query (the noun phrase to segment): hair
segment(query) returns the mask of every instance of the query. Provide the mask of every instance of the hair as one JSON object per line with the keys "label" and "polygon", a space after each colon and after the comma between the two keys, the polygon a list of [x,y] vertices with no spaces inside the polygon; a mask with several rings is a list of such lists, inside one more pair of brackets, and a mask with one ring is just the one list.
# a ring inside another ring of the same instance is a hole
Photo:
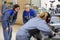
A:
{"label": "hair", "polygon": [[39,17],[46,20],[48,18],[46,17],[51,17],[51,15],[47,12],[43,12],[39,14]]}
{"label": "hair", "polygon": [[51,16],[48,12],[48,16],[46,17],[51,17]]}
{"label": "hair", "polygon": [[13,10],[15,10],[15,8],[20,7],[18,4],[16,4],[13,6]]}
{"label": "hair", "polygon": [[28,2],[27,5],[26,3],[24,8],[28,7],[31,8],[31,6]]}
{"label": "hair", "polygon": [[6,2],[8,1],[4,1],[4,4],[8,3]]}

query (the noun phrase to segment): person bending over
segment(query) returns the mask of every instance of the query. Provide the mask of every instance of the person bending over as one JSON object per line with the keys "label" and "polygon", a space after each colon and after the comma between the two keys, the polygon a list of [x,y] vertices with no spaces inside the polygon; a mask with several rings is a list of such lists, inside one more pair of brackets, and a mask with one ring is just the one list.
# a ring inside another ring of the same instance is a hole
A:
{"label": "person bending over", "polygon": [[45,35],[51,35],[52,36],[56,33],[52,31],[50,27],[49,27],[47,23],[51,22],[50,21],[51,16],[50,16],[48,12],[43,12],[39,14],[40,15],[36,17],[31,19],[19,29],[16,35],[16,40],[30,40],[31,36],[31,33],[28,31],[35,29],[39,30],[41,32]]}

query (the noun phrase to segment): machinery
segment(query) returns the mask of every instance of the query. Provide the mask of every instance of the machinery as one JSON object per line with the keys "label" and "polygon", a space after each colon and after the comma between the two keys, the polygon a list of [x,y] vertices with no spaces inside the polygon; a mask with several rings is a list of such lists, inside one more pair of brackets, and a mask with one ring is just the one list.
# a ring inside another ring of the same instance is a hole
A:
{"label": "machinery", "polygon": [[60,4],[58,4],[56,9],[55,12],[56,13],[60,13]]}

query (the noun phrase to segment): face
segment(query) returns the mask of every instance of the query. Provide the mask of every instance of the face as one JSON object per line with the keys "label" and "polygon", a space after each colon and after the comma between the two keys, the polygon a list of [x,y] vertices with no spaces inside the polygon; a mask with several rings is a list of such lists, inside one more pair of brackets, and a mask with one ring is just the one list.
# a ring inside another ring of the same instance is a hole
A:
{"label": "face", "polygon": [[49,23],[51,19],[49,16],[46,20],[47,23]]}
{"label": "face", "polygon": [[25,9],[28,13],[30,11],[30,7],[31,6],[27,5],[26,4]]}
{"label": "face", "polygon": [[17,13],[20,9],[20,7],[17,7],[15,10]]}

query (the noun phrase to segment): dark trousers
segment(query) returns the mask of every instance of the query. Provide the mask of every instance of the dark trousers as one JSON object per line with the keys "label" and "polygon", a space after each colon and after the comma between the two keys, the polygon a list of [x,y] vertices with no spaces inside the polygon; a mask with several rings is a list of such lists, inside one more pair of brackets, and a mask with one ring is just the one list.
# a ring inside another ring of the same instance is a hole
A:
{"label": "dark trousers", "polygon": [[[2,26],[3,30],[4,40],[11,40],[12,34],[12,29],[9,24],[6,26],[6,24],[3,20],[2,22]],[[6,27],[7,27],[8,27],[8,31],[5,31]]]}
{"label": "dark trousers", "polygon": [[29,30],[29,34],[38,40],[41,40],[42,37],[40,33],[40,30],[34,29],[33,30]]}

